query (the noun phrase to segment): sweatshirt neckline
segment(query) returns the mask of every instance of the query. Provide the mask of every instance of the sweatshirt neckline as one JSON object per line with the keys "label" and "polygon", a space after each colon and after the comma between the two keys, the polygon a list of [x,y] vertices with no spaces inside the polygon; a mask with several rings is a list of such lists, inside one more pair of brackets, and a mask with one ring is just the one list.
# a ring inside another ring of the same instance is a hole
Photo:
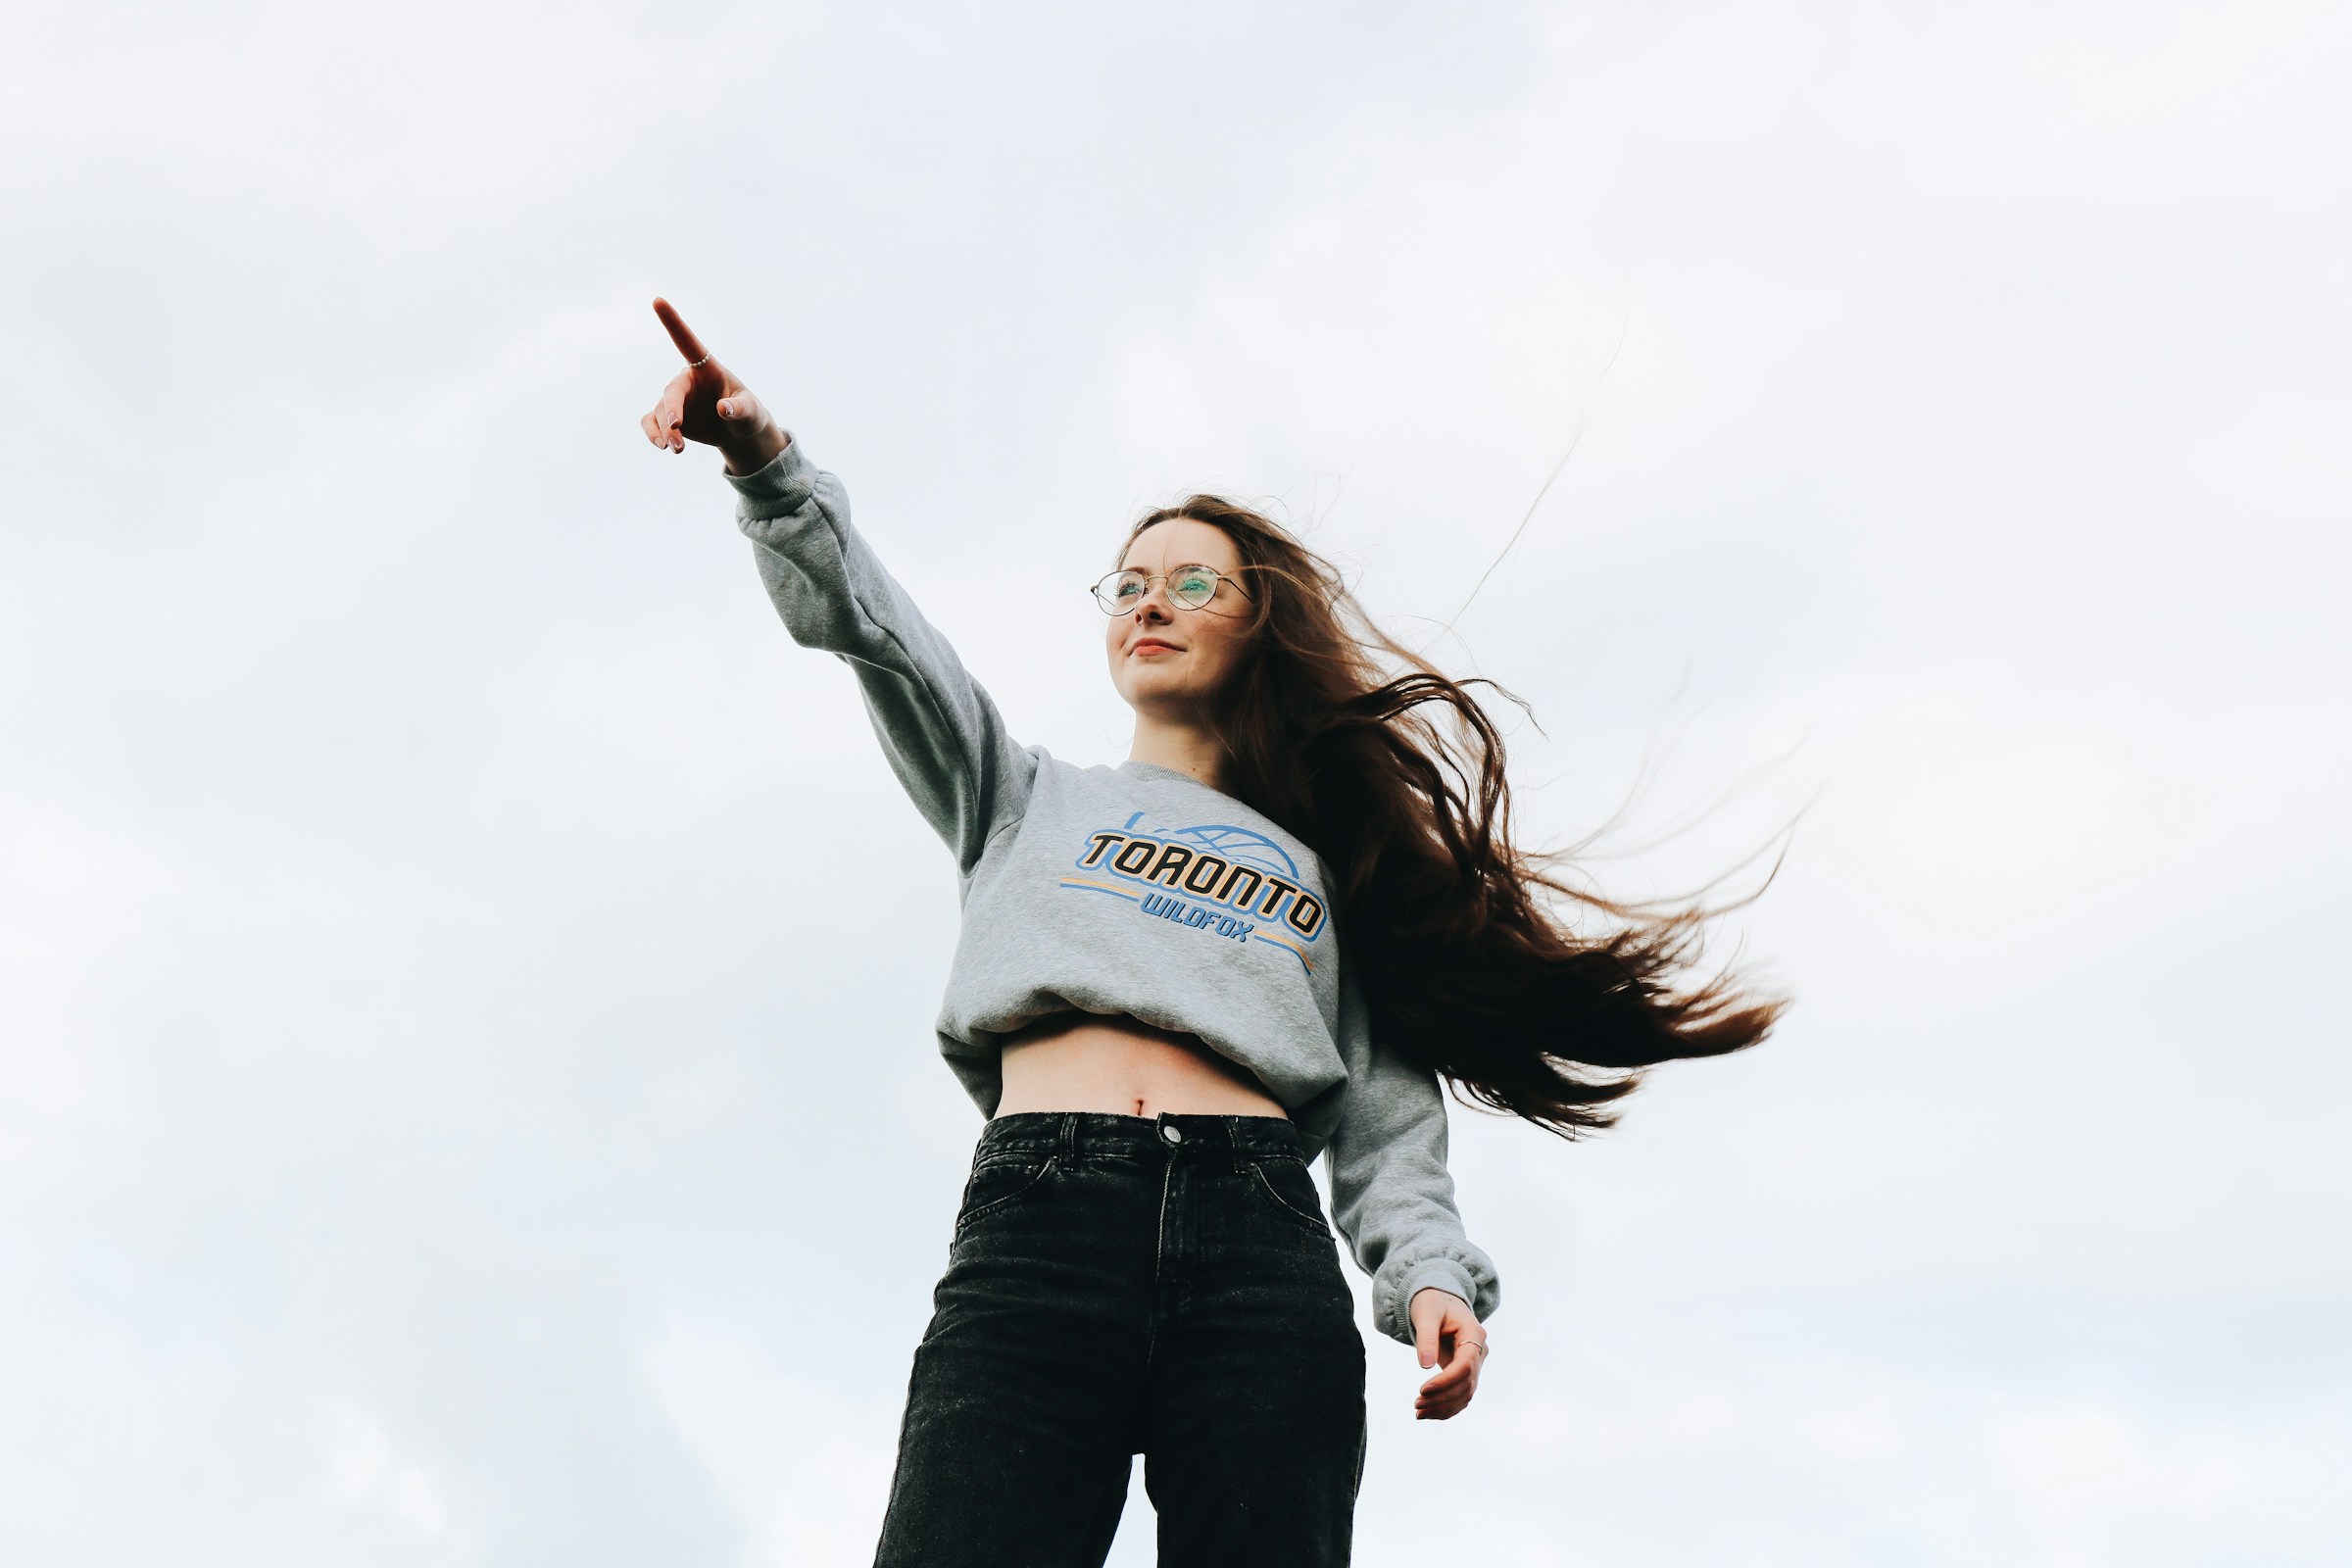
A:
{"label": "sweatshirt neckline", "polygon": [[1130,759],[1116,764],[1115,770],[1136,778],[1175,780],[1214,792],[1212,787],[1191,774],[1174,768]]}

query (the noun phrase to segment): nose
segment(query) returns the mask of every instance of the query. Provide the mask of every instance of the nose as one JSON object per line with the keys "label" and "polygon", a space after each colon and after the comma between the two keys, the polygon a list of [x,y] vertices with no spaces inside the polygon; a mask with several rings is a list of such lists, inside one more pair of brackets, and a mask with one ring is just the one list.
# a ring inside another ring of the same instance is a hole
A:
{"label": "nose", "polygon": [[1164,624],[1172,623],[1173,608],[1165,598],[1165,581],[1155,581],[1147,585],[1146,593],[1132,612],[1139,623],[1148,624],[1153,623]]}

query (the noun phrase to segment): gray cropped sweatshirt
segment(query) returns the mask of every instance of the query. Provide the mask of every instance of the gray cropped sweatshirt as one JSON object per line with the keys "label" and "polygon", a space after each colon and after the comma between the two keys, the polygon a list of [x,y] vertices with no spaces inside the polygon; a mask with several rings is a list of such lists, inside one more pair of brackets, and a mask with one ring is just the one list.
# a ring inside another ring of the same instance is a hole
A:
{"label": "gray cropped sweatshirt", "polygon": [[1052,1013],[1128,1014],[1148,1024],[1192,1034],[1250,1072],[1287,1110],[1310,1157],[1326,1156],[1334,1219],[1372,1287],[1375,1327],[1409,1346],[1412,1294],[1433,1285],[1467,1300],[1483,1321],[1494,1313],[1500,1292],[1493,1261],[1464,1235],[1447,1167],[1447,1115],[1438,1081],[1373,1038],[1360,990],[1344,957],[1323,864],[1305,845],[1250,807],[1180,772],[1141,761],[1084,768],[1010,739],[992,701],[853,527],[845,490],[793,441],[760,471],[730,477],[764,584],[795,641],[838,655],[856,673],[884,753],[915,805],[956,857],[962,924],[936,1031],[941,1052],[985,1116],[1002,1100],[1001,1040],[1030,1021]]}

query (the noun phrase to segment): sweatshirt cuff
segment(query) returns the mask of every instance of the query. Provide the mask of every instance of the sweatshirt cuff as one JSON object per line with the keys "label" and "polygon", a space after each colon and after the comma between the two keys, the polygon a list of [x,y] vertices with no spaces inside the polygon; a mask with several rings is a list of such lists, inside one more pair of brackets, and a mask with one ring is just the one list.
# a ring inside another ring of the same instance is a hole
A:
{"label": "sweatshirt cuff", "polygon": [[1433,1287],[1451,1293],[1473,1308],[1482,1321],[1491,1314],[1494,1303],[1490,1300],[1485,1313],[1478,1313],[1479,1294],[1470,1269],[1461,1261],[1442,1253],[1420,1259],[1399,1273],[1392,1290],[1379,1293],[1375,1302],[1375,1326],[1385,1335],[1410,1347],[1414,1342],[1410,1313],[1411,1298],[1422,1289]]}
{"label": "sweatshirt cuff", "polygon": [[722,469],[722,474],[739,494],[738,515],[745,521],[769,519],[787,514],[805,504],[813,488],[817,470],[805,458],[801,444],[787,430],[785,447],[768,464],[749,474],[739,475]]}

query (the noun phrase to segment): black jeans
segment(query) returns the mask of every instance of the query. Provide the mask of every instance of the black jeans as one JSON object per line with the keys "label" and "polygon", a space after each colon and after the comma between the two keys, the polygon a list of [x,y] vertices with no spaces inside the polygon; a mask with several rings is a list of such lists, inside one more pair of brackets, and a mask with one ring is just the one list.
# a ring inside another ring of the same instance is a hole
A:
{"label": "black jeans", "polygon": [[1294,1126],[1281,1117],[1161,1113],[1156,1119],[1092,1111],[1000,1115],[982,1131],[929,1328],[916,1350],[876,1568],[1099,1568],[1110,1546],[1127,1493],[1132,1454],[1144,1453],[1162,1565],[1339,1565],[1348,1563],[1365,1443],[1364,1348],[1331,1233]]}

